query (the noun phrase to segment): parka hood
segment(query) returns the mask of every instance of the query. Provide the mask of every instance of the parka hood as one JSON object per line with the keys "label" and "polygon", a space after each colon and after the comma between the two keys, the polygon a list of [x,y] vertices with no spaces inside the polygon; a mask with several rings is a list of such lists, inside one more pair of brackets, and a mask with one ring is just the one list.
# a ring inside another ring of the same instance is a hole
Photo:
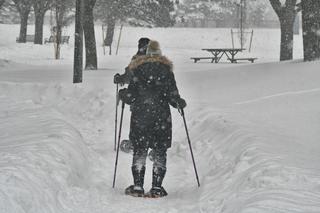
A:
{"label": "parka hood", "polygon": [[169,60],[166,56],[156,55],[151,55],[153,56],[147,55],[143,55],[141,56],[137,56],[130,62],[129,66],[128,66],[131,71],[135,69],[139,66],[146,63],[159,63],[167,65],[170,67],[170,71],[173,71],[173,65],[172,61]]}

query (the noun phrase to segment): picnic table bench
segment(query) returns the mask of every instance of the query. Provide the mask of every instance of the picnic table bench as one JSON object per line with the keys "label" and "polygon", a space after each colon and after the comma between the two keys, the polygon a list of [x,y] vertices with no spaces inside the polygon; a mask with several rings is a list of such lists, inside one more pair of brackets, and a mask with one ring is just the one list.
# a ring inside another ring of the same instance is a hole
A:
{"label": "picnic table bench", "polygon": [[[68,45],[70,37],[71,36],[61,36],[61,44],[67,43]],[[47,43],[51,43],[55,42],[55,37],[51,35],[50,37],[45,39],[44,43],[46,44]]]}
{"label": "picnic table bench", "polygon": [[198,63],[196,62],[199,61],[203,59],[210,59],[212,64],[215,60],[215,57],[192,57],[190,58],[194,60],[194,63]]}
{"label": "picnic table bench", "polygon": [[259,58],[253,58],[247,57],[249,58],[239,58],[227,59],[229,60],[233,63],[237,63],[237,61],[242,60],[246,60],[252,62],[250,63],[255,63],[253,62]]}
{"label": "picnic table bench", "polygon": [[196,63],[201,60],[204,59],[210,59],[212,64],[213,62],[218,63],[224,55],[227,59],[228,60],[232,63],[237,63],[237,61],[242,60],[247,60],[252,62],[253,63],[258,58],[235,58],[235,56],[239,53],[246,49],[240,48],[210,48],[208,49],[203,49],[201,50],[209,52],[214,56],[212,57],[191,57],[192,61],[193,59],[195,64]]}
{"label": "picnic table bench", "polygon": [[[34,42],[35,36],[36,35],[26,35],[26,42]],[[19,42],[20,38],[18,36],[16,39],[16,42]]]}

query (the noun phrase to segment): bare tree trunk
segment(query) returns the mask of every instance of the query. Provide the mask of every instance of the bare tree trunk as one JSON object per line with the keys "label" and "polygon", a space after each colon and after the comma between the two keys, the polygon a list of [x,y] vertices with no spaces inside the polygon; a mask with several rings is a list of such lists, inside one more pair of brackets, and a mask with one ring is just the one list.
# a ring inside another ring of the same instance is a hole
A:
{"label": "bare tree trunk", "polygon": [[112,46],[114,34],[115,28],[115,22],[116,22],[114,18],[108,18],[107,25],[107,32],[106,37],[104,41],[104,45],[110,47],[109,51],[109,55],[111,55],[112,51],[111,53],[112,48],[111,48]]}
{"label": "bare tree trunk", "polygon": [[288,18],[284,18],[280,20],[281,32],[281,40],[280,57],[280,61],[289,60],[291,60],[293,57],[293,41],[294,35],[293,37],[293,32],[294,18],[293,21],[290,17]]}
{"label": "bare tree trunk", "polygon": [[302,14],[302,18],[303,36],[304,56],[304,60],[306,61],[310,61],[318,59],[320,59],[320,34],[319,36],[320,28],[320,1],[318,0],[303,0],[302,2],[301,0]]}
{"label": "bare tree trunk", "polygon": [[[56,51],[55,54],[55,59],[60,59],[60,52],[62,37],[62,27],[61,23],[58,22],[60,21],[57,21],[56,24],[56,31],[55,46],[56,44],[55,51]],[[59,15],[56,15],[56,20],[59,20]]]}
{"label": "bare tree trunk", "polygon": [[20,30],[18,42],[20,43],[24,43],[26,42],[27,28],[29,13],[30,15],[31,5],[32,5],[30,1],[27,1],[13,0],[14,3],[16,8],[19,13],[20,19]]}
{"label": "bare tree trunk", "polygon": [[38,12],[40,13],[35,13],[35,37],[34,44],[41,44],[42,46],[43,42],[43,31],[44,17],[44,13],[42,13]]}
{"label": "bare tree trunk", "polygon": [[75,36],[74,55],[74,66],[73,71],[74,69],[73,79],[73,83],[80,83],[82,82],[83,74],[83,32],[82,21],[84,8],[84,4],[82,0],[76,0],[76,4],[75,23]]}
{"label": "bare tree trunk", "polygon": [[270,2],[273,8],[278,16],[280,22],[281,30],[281,34],[280,55],[280,61],[289,60],[293,59],[293,27],[294,21],[296,14],[296,8],[295,10],[297,0],[286,0],[283,6],[279,0],[270,0]]}
{"label": "bare tree trunk", "polygon": [[84,3],[84,11],[83,22],[83,26],[85,41],[86,62],[85,69],[90,70],[96,70],[97,68],[97,55],[96,44],[95,35],[94,24],[93,9],[96,1],[94,0],[86,0]]}
{"label": "bare tree trunk", "polygon": [[64,15],[65,15],[65,9],[63,4],[62,1],[55,0],[55,15],[56,25],[55,40],[54,38],[55,44],[55,59],[60,59],[60,51],[62,39],[62,27],[63,23],[62,23]]}
{"label": "bare tree trunk", "polygon": [[28,11],[20,12],[20,29],[19,38],[18,42],[21,43],[26,43],[27,30],[28,18],[30,11],[29,9]]}
{"label": "bare tree trunk", "polygon": [[53,1],[51,0],[32,0],[35,16],[35,39],[34,43],[37,44],[43,44],[43,31],[44,17],[47,10],[49,10],[52,5]]}

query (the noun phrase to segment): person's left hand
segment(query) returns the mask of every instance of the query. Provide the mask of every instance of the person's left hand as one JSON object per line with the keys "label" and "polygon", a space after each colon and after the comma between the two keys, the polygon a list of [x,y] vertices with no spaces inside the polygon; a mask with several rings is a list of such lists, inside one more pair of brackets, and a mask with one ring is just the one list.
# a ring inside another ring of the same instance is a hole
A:
{"label": "person's left hand", "polygon": [[178,110],[179,109],[183,109],[187,106],[186,102],[183,98],[179,98],[176,102]]}
{"label": "person's left hand", "polygon": [[133,96],[132,95],[127,88],[123,88],[125,89],[120,89],[118,94],[118,98],[124,102],[125,103],[130,105],[134,100]]}

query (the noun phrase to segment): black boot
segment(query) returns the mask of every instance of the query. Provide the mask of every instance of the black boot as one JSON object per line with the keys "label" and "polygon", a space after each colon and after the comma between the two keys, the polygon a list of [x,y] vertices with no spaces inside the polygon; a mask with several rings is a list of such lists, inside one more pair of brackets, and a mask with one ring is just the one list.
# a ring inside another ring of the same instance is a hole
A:
{"label": "black boot", "polygon": [[151,190],[145,195],[148,197],[156,198],[161,197],[167,196],[168,194],[162,186],[162,183],[166,173],[166,169],[164,168],[158,167],[154,167],[153,170],[152,186]]}
{"label": "black boot", "polygon": [[134,185],[128,186],[130,187],[126,188],[125,193],[126,195],[130,195],[136,197],[143,197],[144,195],[144,191],[143,187],[144,183],[145,167],[138,168],[137,166],[132,166],[132,172],[134,181]]}

